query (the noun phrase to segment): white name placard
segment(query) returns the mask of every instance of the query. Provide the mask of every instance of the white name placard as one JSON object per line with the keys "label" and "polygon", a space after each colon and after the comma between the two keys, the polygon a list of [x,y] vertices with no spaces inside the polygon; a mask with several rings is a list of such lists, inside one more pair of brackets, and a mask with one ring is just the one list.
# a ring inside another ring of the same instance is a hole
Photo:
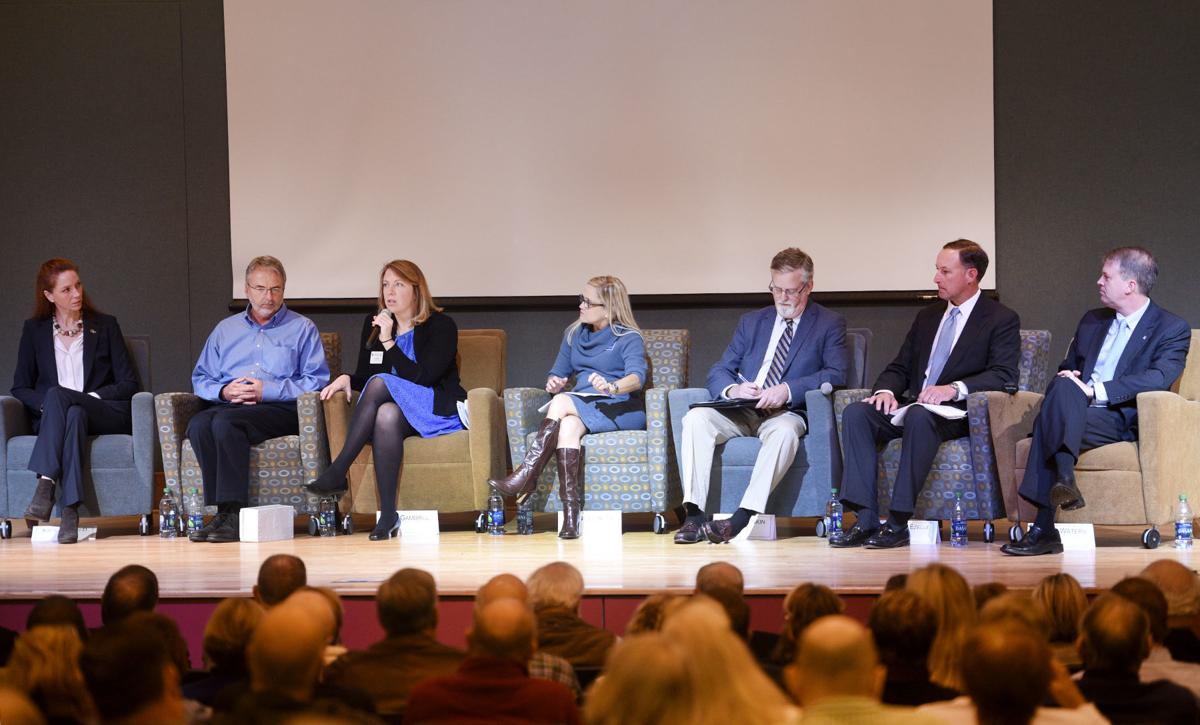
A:
{"label": "white name placard", "polygon": [[[400,526],[399,532],[401,537],[414,538],[435,538],[439,536],[440,530],[438,510],[397,510]],[[376,511],[376,523],[379,519],[380,512]]]}
{"label": "white name placard", "polygon": [[[57,543],[59,527],[46,525],[35,525],[31,532],[31,543]],[[95,539],[98,529],[95,527],[78,527],[78,541],[82,542],[88,539]]]}
{"label": "white name placard", "polygon": [[910,546],[938,546],[940,543],[940,528],[937,521],[910,519],[907,526],[910,538]]}
{"label": "white name placard", "polygon": [[[756,540],[767,540],[772,541],[777,539],[776,518],[774,514],[757,514],[751,520],[748,525],[730,541]],[[723,513],[718,513],[713,516],[713,520],[721,520],[730,518],[733,514]]]}
{"label": "white name placard", "polygon": [[1094,525],[1089,523],[1056,523],[1055,527],[1061,538],[1064,551],[1082,551],[1095,550],[1096,546],[1095,542]]}
{"label": "white name placard", "polygon": [[[619,538],[622,534],[622,512],[618,510],[585,510],[581,512],[580,529],[580,537],[587,539],[603,538],[602,539]],[[563,512],[559,511],[557,518],[559,531],[561,531],[563,523]]]}

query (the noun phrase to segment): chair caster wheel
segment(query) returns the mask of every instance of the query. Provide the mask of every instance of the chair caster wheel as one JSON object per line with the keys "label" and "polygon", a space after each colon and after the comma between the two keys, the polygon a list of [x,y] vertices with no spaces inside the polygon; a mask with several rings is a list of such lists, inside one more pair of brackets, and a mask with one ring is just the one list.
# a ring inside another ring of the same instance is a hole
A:
{"label": "chair caster wheel", "polygon": [[320,533],[319,521],[315,513],[310,515],[310,518],[308,524],[308,534],[313,537],[318,537]]}
{"label": "chair caster wheel", "polygon": [[1147,549],[1156,549],[1161,542],[1161,533],[1155,528],[1148,528],[1142,532],[1142,544]]}
{"label": "chair caster wheel", "polygon": [[1025,532],[1020,524],[1015,524],[1009,528],[1008,536],[1010,543],[1016,543],[1022,540]]}
{"label": "chair caster wheel", "polygon": [[150,536],[152,532],[151,518],[150,514],[143,514],[140,516],[138,530],[140,536]]}
{"label": "chair caster wheel", "polygon": [[667,533],[667,528],[665,516],[660,513],[655,513],[652,524],[652,529],[653,533],[661,535]]}
{"label": "chair caster wheel", "polygon": [[0,524],[0,539],[7,540],[12,538],[12,525],[10,520],[4,519]]}
{"label": "chair caster wheel", "polygon": [[817,520],[815,527],[816,536],[820,538],[826,538],[828,535],[828,529],[825,521],[823,518]]}
{"label": "chair caster wheel", "polygon": [[354,532],[354,525],[352,517],[350,513],[346,513],[341,519],[339,532],[343,535],[352,535]]}
{"label": "chair caster wheel", "polygon": [[474,522],[474,529],[476,534],[482,534],[487,532],[487,512],[480,512],[477,516]]}
{"label": "chair caster wheel", "polygon": [[993,543],[995,540],[995,527],[992,521],[988,521],[984,523],[983,534],[985,543]]}

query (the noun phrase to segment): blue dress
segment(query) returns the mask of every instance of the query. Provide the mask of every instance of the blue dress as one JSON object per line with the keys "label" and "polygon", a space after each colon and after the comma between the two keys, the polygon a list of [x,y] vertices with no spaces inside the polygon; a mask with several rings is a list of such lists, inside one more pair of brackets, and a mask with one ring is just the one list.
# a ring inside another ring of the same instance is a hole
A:
{"label": "blue dress", "polygon": [[[458,416],[440,416],[433,413],[434,402],[434,393],[431,387],[422,386],[391,373],[374,374],[370,379],[379,378],[384,381],[394,402],[400,407],[410,425],[423,437],[427,438],[446,434],[465,429]],[[413,339],[413,330],[395,338],[395,343],[404,355],[415,362]]]}
{"label": "blue dress", "polygon": [[[587,381],[593,372],[598,373],[607,381],[611,382],[635,373],[644,386],[647,374],[647,360],[644,341],[640,333],[620,327],[618,336],[611,325],[597,332],[587,325],[580,325],[569,342],[565,334],[556,361],[549,374],[560,377],[575,375],[576,383],[572,392],[594,393],[599,392]],[[633,393],[609,397],[584,397],[573,395],[575,406],[580,418],[590,433],[645,429],[646,422],[644,396],[640,390]]]}

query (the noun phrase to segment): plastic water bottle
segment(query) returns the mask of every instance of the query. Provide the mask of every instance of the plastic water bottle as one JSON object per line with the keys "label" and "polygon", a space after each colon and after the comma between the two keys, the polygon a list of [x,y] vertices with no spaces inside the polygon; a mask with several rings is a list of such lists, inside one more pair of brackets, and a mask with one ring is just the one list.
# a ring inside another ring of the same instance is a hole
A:
{"label": "plastic water bottle", "polygon": [[517,513],[517,533],[521,535],[531,535],[533,532],[533,507],[527,502],[518,506]]}
{"label": "plastic water bottle", "polygon": [[497,491],[493,489],[490,494],[488,500],[488,533],[491,535],[505,535],[505,515],[503,499]]}
{"label": "plastic water bottle", "polygon": [[336,535],[337,500],[331,496],[325,496],[320,499],[318,511],[318,523],[319,533],[321,537],[330,537]]}
{"label": "plastic water bottle", "polygon": [[843,531],[843,516],[844,510],[843,505],[840,501],[837,488],[831,488],[831,497],[827,503],[824,521],[826,535],[831,542],[841,538]]}
{"label": "plastic water bottle", "polygon": [[1180,549],[1191,549],[1193,545],[1193,516],[1185,494],[1180,494],[1175,513],[1175,532],[1174,547]]}
{"label": "plastic water bottle", "polygon": [[178,535],[179,509],[171,491],[168,489],[164,493],[159,505],[160,519],[159,536],[162,538],[176,538]]}
{"label": "plastic water bottle", "polygon": [[201,501],[198,490],[194,486],[191,490],[191,504],[187,508],[188,512],[187,519],[187,527],[189,532],[199,530],[203,525],[203,510]]}
{"label": "plastic water bottle", "polygon": [[964,505],[963,505],[961,492],[956,492],[956,498],[951,521],[951,546],[960,548],[968,546],[967,527],[967,519]]}

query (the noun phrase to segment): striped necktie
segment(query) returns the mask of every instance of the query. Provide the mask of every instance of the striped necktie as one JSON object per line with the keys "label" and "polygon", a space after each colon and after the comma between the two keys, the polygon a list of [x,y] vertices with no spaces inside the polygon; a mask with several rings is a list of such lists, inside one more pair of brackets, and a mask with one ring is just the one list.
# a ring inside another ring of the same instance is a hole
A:
{"label": "striped necktie", "polygon": [[793,320],[788,318],[785,322],[785,328],[776,346],[775,352],[772,363],[765,381],[764,388],[768,388],[779,383],[781,378],[792,340],[793,334]]}

